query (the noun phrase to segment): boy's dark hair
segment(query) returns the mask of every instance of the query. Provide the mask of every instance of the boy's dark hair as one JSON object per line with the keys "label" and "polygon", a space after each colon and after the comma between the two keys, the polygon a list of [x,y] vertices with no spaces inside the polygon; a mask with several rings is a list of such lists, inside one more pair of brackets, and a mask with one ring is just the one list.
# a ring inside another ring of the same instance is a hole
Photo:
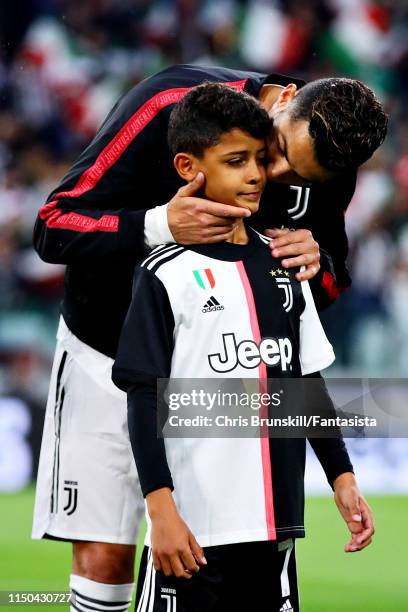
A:
{"label": "boy's dark hair", "polygon": [[288,107],[288,111],[294,119],[304,119],[309,121],[309,134],[313,139],[316,158],[322,167],[335,172],[358,166],[368,160],[383,141],[387,131],[388,117],[371,89],[358,80],[343,78],[327,78],[314,81],[301,88]]}
{"label": "boy's dark hair", "polygon": [[240,129],[257,139],[264,139],[269,135],[271,127],[271,121],[266,111],[262,108],[257,100],[244,92],[239,92],[228,86],[220,83],[205,83],[191,89],[173,109],[170,115],[168,133],[168,142],[171,153],[175,155],[180,152],[189,152],[201,159],[205,149],[217,144],[221,136],[235,128]]}

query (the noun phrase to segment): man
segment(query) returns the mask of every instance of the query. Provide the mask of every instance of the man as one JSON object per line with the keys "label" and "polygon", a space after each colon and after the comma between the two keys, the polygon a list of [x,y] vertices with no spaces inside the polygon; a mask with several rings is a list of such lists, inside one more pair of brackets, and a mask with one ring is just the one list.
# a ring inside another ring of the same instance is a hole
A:
{"label": "man", "polygon": [[[135,536],[143,509],[127,433],[125,397],[110,383],[110,372],[120,332],[130,301],[133,269],[148,247],[175,240],[183,244],[220,242],[232,235],[236,219],[249,215],[246,210],[192,197],[205,183],[202,175],[185,188],[174,170],[166,141],[168,120],[172,108],[190,88],[205,81],[219,81],[258,97],[276,125],[270,142],[268,178],[290,184],[269,188],[262,199],[262,216],[253,222],[263,229],[290,225],[305,226],[308,230],[274,232],[273,256],[284,257],[283,266],[306,266],[305,272],[296,274],[298,281],[315,277],[314,290],[323,303],[332,300],[349,281],[344,262],[347,249],[343,213],[354,190],[355,167],[370,157],[385,137],[386,117],[371,91],[356,81],[341,79],[319,81],[297,91],[304,84],[276,75],[269,76],[220,68],[174,66],[140,83],[118,102],[104,122],[96,136],[39,212],[34,237],[36,248],[43,260],[68,264],[61,321],[47,409],[37,489],[33,537],[51,537],[73,541],[73,573],[70,586],[98,610],[119,601],[125,611],[131,598]],[[368,544],[373,531],[368,506],[350,482],[335,494],[350,530],[360,533],[361,541],[348,544],[358,550]],[[309,229],[316,234],[333,257],[322,257],[322,271],[318,276],[319,253]],[[315,196],[307,182],[330,181],[332,186],[318,185]],[[274,198],[273,216],[267,206],[268,199]]]}

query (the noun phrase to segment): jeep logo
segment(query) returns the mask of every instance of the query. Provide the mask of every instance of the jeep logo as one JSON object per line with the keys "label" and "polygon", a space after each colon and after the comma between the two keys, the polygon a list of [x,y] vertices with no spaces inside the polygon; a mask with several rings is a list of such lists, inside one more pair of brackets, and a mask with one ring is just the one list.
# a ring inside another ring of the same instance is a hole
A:
{"label": "jeep logo", "polygon": [[290,366],[292,358],[292,346],[291,341],[287,338],[263,338],[258,346],[253,340],[244,340],[237,344],[234,333],[223,334],[223,352],[208,355],[209,364],[214,371],[223,373],[228,372],[236,368],[238,364],[245,368],[251,369],[258,367],[262,360],[268,366],[275,366],[281,363],[281,371],[287,371]]}

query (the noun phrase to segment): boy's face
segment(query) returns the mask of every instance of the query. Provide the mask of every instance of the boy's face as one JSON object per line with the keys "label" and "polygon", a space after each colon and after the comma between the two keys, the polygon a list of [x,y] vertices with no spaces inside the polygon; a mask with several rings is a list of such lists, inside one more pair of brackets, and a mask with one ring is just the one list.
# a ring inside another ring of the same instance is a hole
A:
{"label": "boy's face", "polygon": [[190,182],[201,170],[206,177],[205,194],[208,199],[230,205],[246,208],[253,212],[258,209],[260,198],[266,182],[266,144],[264,140],[256,139],[238,128],[234,128],[229,132],[223,134],[217,144],[205,150],[202,158],[198,158],[190,154],[179,153],[175,159],[175,166],[181,176]]}

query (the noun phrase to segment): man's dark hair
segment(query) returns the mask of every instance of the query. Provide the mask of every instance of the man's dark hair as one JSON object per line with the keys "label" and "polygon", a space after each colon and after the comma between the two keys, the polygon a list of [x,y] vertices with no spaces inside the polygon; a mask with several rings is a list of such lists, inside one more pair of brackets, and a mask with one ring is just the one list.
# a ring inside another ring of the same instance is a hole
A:
{"label": "man's dark hair", "polygon": [[358,80],[343,78],[327,78],[314,81],[301,88],[288,107],[288,111],[294,119],[304,119],[309,121],[309,134],[313,139],[316,159],[322,167],[335,172],[358,166],[368,160],[383,141],[387,131],[388,117],[371,89]]}
{"label": "man's dark hair", "polygon": [[171,153],[175,155],[180,152],[189,152],[200,159],[206,149],[217,144],[221,136],[235,128],[240,129],[257,139],[264,139],[270,134],[271,122],[267,113],[260,105],[256,99],[244,92],[239,92],[226,85],[218,83],[205,83],[191,89],[172,110],[169,121],[168,136],[168,142]]}

